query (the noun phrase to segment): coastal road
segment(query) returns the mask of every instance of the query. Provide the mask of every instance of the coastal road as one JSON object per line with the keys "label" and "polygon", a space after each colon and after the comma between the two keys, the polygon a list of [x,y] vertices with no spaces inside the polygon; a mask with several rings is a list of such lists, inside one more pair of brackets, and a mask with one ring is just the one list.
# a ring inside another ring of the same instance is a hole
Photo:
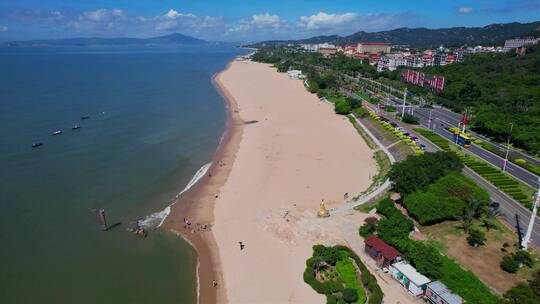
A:
{"label": "coastal road", "polygon": [[[531,211],[526,208],[518,202],[514,200],[506,194],[502,192],[494,186],[469,168],[464,167],[463,174],[475,181],[475,182],[489,193],[491,200],[500,204],[499,214],[498,217],[502,219],[509,226],[513,228],[513,231],[517,232],[518,220],[521,231],[525,234],[531,215]],[[531,238],[531,245],[540,250],[540,220],[538,217],[534,225]],[[426,146],[426,151],[433,152],[441,150],[440,148],[424,138],[423,136],[416,134]],[[369,103],[365,103],[370,109],[375,110],[375,106]],[[444,131],[451,137],[451,133],[442,128],[441,132]],[[399,121],[394,121],[399,124]],[[408,130],[414,133],[414,131]]]}
{"label": "coastal road", "polygon": [[[432,128],[430,129],[440,135],[451,140],[452,140],[453,134],[445,129],[447,127],[455,127],[458,125],[452,123],[456,122],[448,119],[448,116],[435,114],[440,112],[433,110],[432,115],[431,126],[429,120],[429,115],[430,109],[422,108],[414,108],[414,113],[419,119],[421,125],[427,128]],[[523,168],[511,162],[507,162],[506,169],[507,173],[520,180],[535,189],[538,187],[538,176]],[[501,168],[505,159],[472,143],[469,149],[468,147],[468,151],[490,163],[496,167]]]}

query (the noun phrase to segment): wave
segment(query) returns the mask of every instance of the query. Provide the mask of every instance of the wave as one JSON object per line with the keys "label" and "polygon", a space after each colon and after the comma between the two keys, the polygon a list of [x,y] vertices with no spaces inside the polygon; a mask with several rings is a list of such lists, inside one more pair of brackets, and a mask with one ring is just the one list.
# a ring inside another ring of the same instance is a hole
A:
{"label": "wave", "polygon": [[183,190],[176,195],[172,203],[164,209],[158,212],[153,213],[147,216],[143,219],[138,221],[139,226],[146,229],[155,228],[159,228],[164,222],[167,217],[171,211],[171,207],[182,194],[190,189],[194,185],[203,177],[205,176],[208,170],[212,164],[212,162],[209,162],[201,167],[194,175]]}

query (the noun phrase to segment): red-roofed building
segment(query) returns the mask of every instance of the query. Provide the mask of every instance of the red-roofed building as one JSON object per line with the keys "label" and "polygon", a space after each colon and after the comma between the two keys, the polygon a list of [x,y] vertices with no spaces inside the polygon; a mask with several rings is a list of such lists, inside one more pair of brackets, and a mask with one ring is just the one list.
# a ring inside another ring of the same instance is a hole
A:
{"label": "red-roofed building", "polygon": [[400,260],[400,254],[398,250],[391,246],[387,244],[376,236],[369,236],[365,241],[365,252],[377,261],[377,265],[381,268],[386,267]]}

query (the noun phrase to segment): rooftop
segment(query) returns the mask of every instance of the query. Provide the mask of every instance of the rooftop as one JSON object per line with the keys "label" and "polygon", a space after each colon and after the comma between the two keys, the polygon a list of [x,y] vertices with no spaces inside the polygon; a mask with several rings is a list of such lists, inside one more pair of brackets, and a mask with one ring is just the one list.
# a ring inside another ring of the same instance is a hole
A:
{"label": "rooftop", "polygon": [[463,299],[459,296],[451,292],[446,285],[439,281],[435,281],[428,284],[428,288],[435,292],[439,297],[449,304],[461,304],[463,303]]}
{"label": "rooftop", "polygon": [[390,44],[391,43],[383,42],[361,42],[358,44],[365,45],[380,45],[389,46]]}
{"label": "rooftop", "polygon": [[400,256],[400,252],[377,237],[375,236],[371,236],[366,239],[365,240],[365,244],[374,248],[378,251],[388,260],[393,260],[398,257]]}
{"label": "rooftop", "polygon": [[393,263],[392,267],[396,268],[401,273],[417,286],[420,286],[426,284],[430,282],[430,279],[421,274],[413,267],[411,265],[404,262]]}

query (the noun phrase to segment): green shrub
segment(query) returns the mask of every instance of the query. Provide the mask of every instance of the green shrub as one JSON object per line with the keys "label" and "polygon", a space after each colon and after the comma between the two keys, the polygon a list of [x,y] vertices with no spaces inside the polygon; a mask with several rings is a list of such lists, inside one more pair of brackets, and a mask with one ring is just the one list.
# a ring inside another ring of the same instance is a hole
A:
{"label": "green shrub", "polygon": [[332,294],[333,295],[326,295],[327,301],[326,303],[329,304],[336,304],[338,303],[337,300],[336,296]]}
{"label": "green shrub", "polygon": [[514,163],[516,163],[518,165],[522,166],[526,164],[527,163],[526,160],[522,159],[518,159],[520,158],[516,159],[515,158]]}
{"label": "green shrub", "polygon": [[500,304],[499,299],[491,292],[489,288],[476,277],[471,271],[465,270],[458,265],[457,263],[445,256],[441,256],[442,264],[441,269],[440,267],[441,275],[440,280],[446,285],[455,293],[460,295],[464,299],[466,303],[483,304]]}
{"label": "green shrub", "polygon": [[536,304],[540,303],[540,296],[535,293],[532,284],[527,284],[522,282],[508,291],[504,294],[505,304]]}
{"label": "green shrub", "polygon": [[471,180],[456,172],[452,172],[440,178],[434,183],[429,186],[426,192],[415,192],[407,196],[404,201],[404,205],[412,216],[422,225],[429,225],[441,222],[447,220],[456,220],[462,215],[466,205],[466,201],[473,199],[482,202],[481,208],[486,207],[489,200],[489,195],[486,191],[479,187]]}
{"label": "green shrub", "polygon": [[468,233],[467,240],[468,244],[474,247],[480,246],[485,244],[486,238],[484,233],[477,229],[470,229]]}
{"label": "green shrub", "polygon": [[359,118],[362,118],[367,116],[368,114],[367,110],[365,108],[361,107],[358,107],[353,110],[355,116]]}
{"label": "green shrub", "polygon": [[358,295],[356,290],[351,288],[345,288],[343,292],[343,299],[348,303],[353,303],[357,301],[358,299]]}
{"label": "green shrub", "polygon": [[528,267],[531,268],[533,267],[535,262],[533,259],[533,258],[530,253],[524,250],[520,250],[518,251],[512,255],[512,258],[520,264]]}
{"label": "green shrub", "polygon": [[409,114],[404,114],[403,118],[402,116],[402,121],[409,124],[415,124],[415,125],[419,124],[419,118],[413,115]]}
{"label": "green shrub", "polygon": [[348,102],[344,101],[339,101],[335,103],[335,109],[334,107],[335,113],[342,115],[346,115],[350,114],[352,110],[351,106]]}
{"label": "green shrub", "polygon": [[462,170],[463,165],[457,155],[452,152],[437,152],[435,153],[427,153],[420,155],[410,155],[403,161],[393,164],[390,172],[389,177],[392,182],[392,187],[394,191],[401,193],[402,197],[419,190],[424,191],[429,185],[442,176],[449,172],[454,171],[458,172]]}
{"label": "green shrub", "polygon": [[385,106],[384,110],[387,112],[396,112],[396,108],[393,106]]}
{"label": "green shrub", "polygon": [[505,271],[511,273],[516,273],[519,269],[519,262],[515,260],[512,256],[504,256],[500,264],[500,267]]}

